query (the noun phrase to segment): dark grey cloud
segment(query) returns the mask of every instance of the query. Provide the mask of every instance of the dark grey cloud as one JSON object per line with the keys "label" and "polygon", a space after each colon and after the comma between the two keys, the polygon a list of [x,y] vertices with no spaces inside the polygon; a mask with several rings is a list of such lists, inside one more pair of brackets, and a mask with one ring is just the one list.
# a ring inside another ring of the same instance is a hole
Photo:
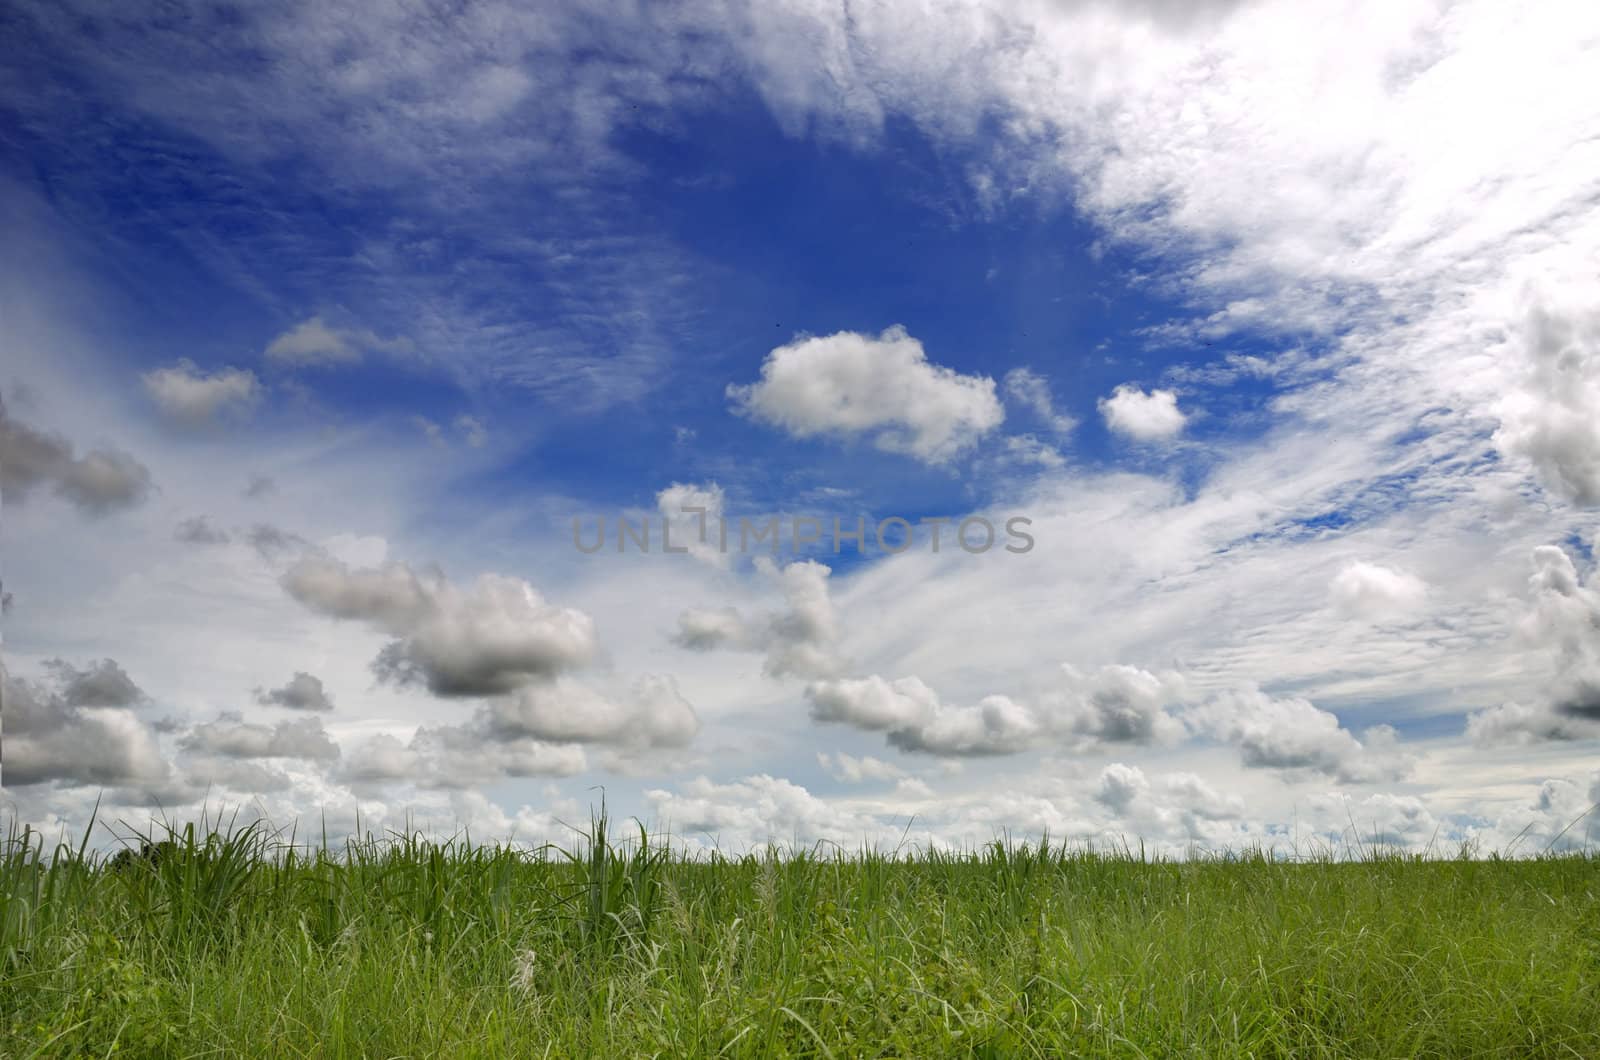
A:
{"label": "dark grey cloud", "polygon": [[281,581],[287,593],[309,609],[332,618],[357,621],[396,638],[381,650],[372,667],[381,681],[403,686],[417,684],[442,697],[484,697],[510,693],[588,663],[597,648],[592,620],[582,612],[549,604],[524,580],[498,575],[483,575],[467,589],[457,588],[435,571],[424,578],[402,563],[357,571],[325,555],[304,556],[288,570]]}
{"label": "dark grey cloud", "polygon": [[72,444],[62,436],[41,431],[14,419],[0,401],[0,491],[7,503],[24,503],[35,489],[48,488],[89,516],[100,516],[141,503],[153,489],[149,470],[131,456],[115,449],[95,448],[78,457]]}
{"label": "dark grey cloud", "polygon": [[[65,786],[99,786],[170,795],[182,788],[160,750],[154,731],[125,706],[104,704],[130,702],[140,694],[113,660],[105,660],[80,671],[64,663],[51,667],[52,680],[45,684],[16,677],[0,668],[4,702],[4,783],[18,787],[52,782]],[[125,801],[149,801],[139,796]]]}
{"label": "dark grey cloud", "polygon": [[230,540],[230,536],[225,530],[210,523],[208,517],[202,515],[189,518],[180,523],[175,531],[175,539],[183,543],[206,546],[227,544]]}
{"label": "dark grey cloud", "polygon": [[291,778],[279,768],[265,762],[222,755],[200,754],[186,754],[182,763],[183,773],[192,784],[206,788],[221,787],[240,792],[263,793],[287,791],[294,785]]}
{"label": "dark grey cloud", "polygon": [[309,544],[304,538],[269,524],[258,523],[245,532],[244,538],[264,560],[272,561],[286,553],[301,551],[307,548]]}
{"label": "dark grey cloud", "polygon": [[243,494],[247,499],[260,499],[270,495],[275,492],[277,488],[275,480],[268,476],[260,474],[251,475]]}
{"label": "dark grey cloud", "polygon": [[280,722],[271,726],[246,722],[237,712],[224,712],[212,721],[197,725],[179,742],[182,748],[191,754],[244,759],[277,757],[322,760],[339,758],[339,747],[323,729],[320,719],[313,717]]}
{"label": "dark grey cloud", "polygon": [[81,670],[61,659],[52,659],[43,664],[59,687],[59,695],[67,705],[75,707],[127,707],[142,701],[147,697],[114,659],[94,660]]}
{"label": "dark grey cloud", "polygon": [[289,681],[281,687],[270,689],[255,689],[257,703],[297,710],[329,711],[333,709],[332,699],[327,693],[321,680],[315,676],[305,672],[295,672]]}

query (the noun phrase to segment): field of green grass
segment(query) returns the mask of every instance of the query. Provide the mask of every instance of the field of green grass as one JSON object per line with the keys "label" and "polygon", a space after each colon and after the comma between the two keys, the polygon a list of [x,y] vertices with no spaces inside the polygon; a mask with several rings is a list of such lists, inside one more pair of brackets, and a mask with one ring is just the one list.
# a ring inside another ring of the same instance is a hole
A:
{"label": "field of green grass", "polygon": [[1600,1057],[1600,857],[1418,859],[1395,856],[1289,861],[1253,856],[1168,861],[1006,842],[966,854],[805,852],[708,860],[676,856],[635,830],[619,838],[600,820],[569,850],[533,851],[387,836],[309,853],[255,827],[183,829],[145,854],[116,861],[13,832],[0,867],[0,1056],[180,1057],[870,1057],[1009,1056]]}

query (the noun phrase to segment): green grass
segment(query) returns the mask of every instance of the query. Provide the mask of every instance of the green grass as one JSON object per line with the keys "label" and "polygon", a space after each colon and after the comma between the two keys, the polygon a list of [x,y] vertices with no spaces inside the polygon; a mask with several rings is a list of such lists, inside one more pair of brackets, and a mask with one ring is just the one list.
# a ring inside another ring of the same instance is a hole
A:
{"label": "green grass", "polygon": [[114,865],[81,846],[47,849],[36,833],[13,832],[0,861],[0,1056],[298,1057],[969,1056],[1600,1057],[1600,857],[1443,860],[1386,855],[1290,862],[1257,856],[1164,861],[1038,844],[999,844],[967,854],[804,851],[788,855],[686,860],[635,828],[619,839],[601,816],[571,850],[532,851],[389,836],[307,851],[257,827],[214,821],[168,833],[158,856]]}

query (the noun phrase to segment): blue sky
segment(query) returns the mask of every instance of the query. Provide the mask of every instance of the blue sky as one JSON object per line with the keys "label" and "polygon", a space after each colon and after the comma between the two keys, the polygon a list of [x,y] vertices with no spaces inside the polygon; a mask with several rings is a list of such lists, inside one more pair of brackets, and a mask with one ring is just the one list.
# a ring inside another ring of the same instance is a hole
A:
{"label": "blue sky", "polygon": [[[311,812],[396,821],[409,812],[537,838],[605,788],[623,811],[735,840],[871,840],[919,819],[927,842],[978,842],[999,829],[1222,846],[1257,842],[1307,818],[1334,845],[1362,813],[1407,843],[1436,830],[1493,844],[1593,800],[1600,601],[1592,554],[1600,481],[1600,331],[1593,288],[1600,111],[1583,88],[1598,36],[1592,12],[1556,4],[1513,26],[1490,4],[1109,6],[1079,4],[743,5],[173,6],[155,17],[86,5],[16,5],[1,17],[0,198],[9,234],[3,265],[8,703],[6,796],[28,820],[70,823],[99,795],[128,815],[228,799],[280,820]],[[695,500],[730,518],[1029,517],[1038,543],[1027,555],[879,551],[784,548],[777,557],[583,554],[571,546],[571,519],[670,519]]]}

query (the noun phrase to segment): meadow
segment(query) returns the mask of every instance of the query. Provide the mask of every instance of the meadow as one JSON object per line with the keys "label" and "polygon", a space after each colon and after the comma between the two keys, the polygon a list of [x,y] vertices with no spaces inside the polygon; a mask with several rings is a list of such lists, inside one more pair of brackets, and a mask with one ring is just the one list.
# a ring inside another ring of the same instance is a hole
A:
{"label": "meadow", "polygon": [[1051,844],[1001,841],[966,853],[813,849],[735,857],[687,857],[632,826],[622,831],[600,816],[570,847],[531,850],[388,834],[307,848],[257,826],[211,821],[165,831],[115,858],[12,830],[0,866],[0,1056],[253,1057],[1289,1057],[1600,1057],[1600,858],[1591,855],[1425,858],[1369,850],[1356,857],[1273,858],[1259,852],[1170,860]]}

